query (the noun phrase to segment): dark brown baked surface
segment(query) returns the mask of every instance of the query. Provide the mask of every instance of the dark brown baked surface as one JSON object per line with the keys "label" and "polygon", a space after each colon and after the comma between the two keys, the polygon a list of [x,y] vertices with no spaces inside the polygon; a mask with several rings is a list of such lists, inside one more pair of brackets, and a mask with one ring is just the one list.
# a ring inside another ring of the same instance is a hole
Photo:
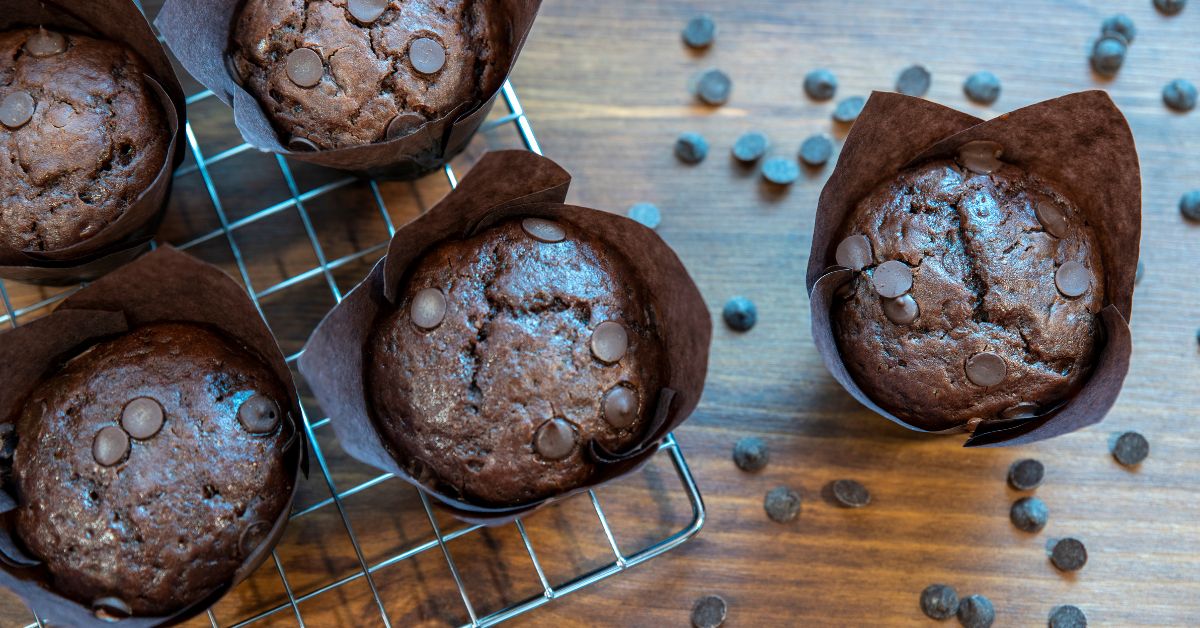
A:
{"label": "dark brown baked surface", "polygon": [[[591,477],[596,467],[585,449],[593,438],[611,451],[620,451],[639,437],[653,414],[659,383],[666,380],[661,345],[654,328],[652,306],[625,262],[608,253],[604,244],[566,223],[534,224],[562,241],[548,242],[532,237],[516,219],[465,240],[440,244],[415,265],[399,293],[397,309],[382,316],[370,340],[366,378],[376,421],[401,465],[414,470],[413,475],[480,505],[516,505],[570,490]],[[431,288],[445,295],[445,317],[429,316],[417,295]],[[636,401],[625,420],[604,414],[614,408],[603,400],[614,390]],[[614,321],[626,331],[627,349],[610,340]]]}
{"label": "dark brown baked surface", "polygon": [[[121,216],[155,178],[165,164],[170,135],[159,99],[142,78],[148,69],[136,53],[119,44],[68,33],[22,29],[0,33],[0,104],[6,115],[0,127],[0,256],[21,251],[39,252],[59,250],[91,238]],[[17,99],[32,99],[32,116],[26,118]]]}
{"label": "dark brown baked surface", "polygon": [[[97,345],[72,360],[33,391],[16,425],[18,439],[13,470],[20,506],[16,513],[17,534],[31,553],[44,561],[58,590],[87,606],[104,597],[117,597],[137,615],[163,615],[197,601],[229,581],[236,569],[263,539],[286,504],[292,481],[282,451],[293,430],[280,413],[268,431],[252,434],[239,419],[239,410],[256,395],[286,409],[286,389],[257,358],[209,329],[189,324],[154,324]],[[161,409],[162,424],[156,433],[130,414],[133,401]],[[113,439],[100,444],[102,432]]]}
{"label": "dark brown baked surface", "polygon": [[[295,138],[304,140],[324,149],[367,144],[387,139],[389,125],[394,121],[392,137],[448,113],[460,105],[480,102],[485,87],[499,85],[510,37],[507,20],[494,0],[246,0],[234,25],[230,50],[232,70],[249,92],[255,94],[286,145]],[[409,47],[420,39],[436,53],[444,50],[444,63],[434,71],[438,61],[415,63]],[[306,67],[299,74],[289,73],[289,58],[294,71],[302,63],[291,55],[305,47],[317,53],[309,62],[321,65]]]}
{"label": "dark brown baked surface", "polygon": [[[1093,364],[1099,330],[1094,316],[1104,306],[1104,271],[1091,228],[1077,207],[1047,182],[1006,163],[990,174],[977,174],[949,161],[938,161],[907,170],[863,199],[843,227],[839,239],[864,235],[870,244],[870,260],[849,286],[849,297],[834,305],[835,332],[844,362],[856,381],[873,400],[910,424],[930,430],[942,430],[972,422],[1028,417],[1057,405],[1081,386]],[[904,289],[905,266],[912,275],[911,289],[903,297],[884,298]],[[1086,289],[1078,296],[1071,296],[1071,270]],[[851,241],[839,254],[842,264],[853,258]],[[917,305],[917,317],[910,322],[912,301]]]}

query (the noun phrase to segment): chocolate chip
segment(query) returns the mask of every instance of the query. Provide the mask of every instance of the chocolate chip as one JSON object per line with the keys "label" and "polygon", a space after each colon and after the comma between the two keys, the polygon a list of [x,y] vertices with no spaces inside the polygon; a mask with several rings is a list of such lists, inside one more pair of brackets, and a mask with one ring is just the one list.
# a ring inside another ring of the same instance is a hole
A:
{"label": "chocolate chip", "polygon": [[682,31],[682,37],[685,44],[690,47],[696,49],[701,49],[709,47],[713,42],[715,35],[716,26],[714,21],[711,16],[705,15],[699,15],[689,20]]}
{"label": "chocolate chip", "polygon": [[1004,164],[999,160],[1003,152],[1003,146],[996,142],[985,140],[976,140],[964,144],[959,148],[956,160],[963,167],[977,174],[988,174],[997,170]]}
{"label": "chocolate chip", "polygon": [[102,428],[95,435],[92,446],[93,457],[98,464],[106,467],[115,465],[124,460],[130,449],[129,437],[121,428],[111,425]]}
{"label": "chocolate chip", "polygon": [[265,540],[271,529],[272,525],[270,522],[263,520],[257,520],[244,528],[239,537],[237,548],[239,557],[245,557],[249,555]]}
{"label": "chocolate chip", "polygon": [[140,397],[131,401],[124,407],[121,417],[121,426],[131,437],[141,440],[149,439],[158,433],[164,422],[164,416],[162,407],[156,400],[148,397]]}
{"label": "chocolate chip", "polygon": [[590,345],[593,355],[599,360],[608,364],[613,364],[619,362],[626,352],[628,347],[628,335],[623,325],[618,322],[609,320],[600,323],[592,333]]}
{"label": "chocolate chip", "polygon": [[835,121],[841,123],[851,123],[855,121],[865,106],[865,99],[860,96],[853,96],[841,100],[836,106],[832,116]]}
{"label": "chocolate chip", "polygon": [[681,161],[688,164],[697,164],[704,160],[707,155],[709,147],[707,142],[704,137],[697,133],[690,132],[686,132],[679,135],[674,146],[674,152],[677,158]]}
{"label": "chocolate chip", "polygon": [[255,393],[243,401],[238,410],[238,420],[247,431],[253,434],[265,434],[273,432],[279,424],[282,414],[278,405],[274,400],[263,394]]}
{"label": "chocolate chip", "polygon": [[661,214],[660,210],[656,205],[649,203],[637,203],[629,208],[627,213],[628,217],[638,222],[651,229],[655,229],[661,224]]}
{"label": "chocolate chip", "polygon": [[440,289],[430,287],[421,290],[414,295],[410,308],[410,317],[413,323],[421,329],[430,330],[439,326],[444,320],[447,310],[447,300]]}
{"label": "chocolate chip", "polygon": [[834,148],[833,143],[827,135],[823,134],[814,134],[803,141],[800,150],[800,158],[806,165],[815,167],[824,165],[830,158]]}
{"label": "chocolate chip", "polygon": [[1163,87],[1162,97],[1164,102],[1169,108],[1182,112],[1190,111],[1196,107],[1198,96],[1197,86],[1186,79],[1175,79]]}
{"label": "chocolate chip", "polygon": [[574,426],[564,419],[554,418],[540,425],[534,435],[534,447],[538,454],[549,460],[561,460],[570,455],[575,448],[576,434]]}
{"label": "chocolate chip", "polygon": [[436,40],[426,37],[422,37],[413,40],[409,45],[409,56],[411,64],[417,72],[428,75],[436,73],[442,69],[446,61],[446,49]]}
{"label": "chocolate chip", "polygon": [[1137,466],[1149,456],[1149,444],[1146,438],[1138,432],[1128,431],[1121,434],[1111,441],[1110,449],[1112,456],[1121,464],[1128,467]]}
{"label": "chocolate chip", "polygon": [[1023,459],[1015,462],[1009,468],[1007,479],[1010,486],[1016,490],[1023,491],[1032,490],[1040,485],[1044,477],[1044,464],[1035,459]]}
{"label": "chocolate chip", "polygon": [[1184,218],[1193,221],[1200,222],[1200,189],[1196,189],[1183,194],[1179,202],[1179,209]]}
{"label": "chocolate chip", "polygon": [[47,118],[51,124],[57,128],[65,128],[69,123],[74,113],[72,106],[66,103],[57,103],[51,107],[47,115]]}
{"label": "chocolate chip", "polygon": [[895,91],[901,94],[916,97],[922,97],[927,93],[931,85],[931,74],[926,68],[920,65],[912,65],[901,72],[897,79],[895,87]]}
{"label": "chocolate chip", "polygon": [[796,519],[800,512],[802,503],[801,496],[795,491],[786,486],[779,486],[766,493],[764,500],[764,508],[769,518],[777,523],[785,523]]}
{"label": "chocolate chip", "polygon": [[1057,238],[1062,238],[1066,236],[1068,228],[1068,221],[1066,216],[1056,203],[1046,200],[1040,200],[1035,203],[1035,214],[1039,222],[1047,233]]}
{"label": "chocolate chip", "polygon": [[1043,501],[1036,497],[1023,497],[1015,501],[1010,508],[1010,519],[1014,526],[1023,531],[1032,533],[1042,530],[1046,524],[1048,517],[1048,510]]}
{"label": "chocolate chip", "polygon": [[749,331],[757,322],[757,310],[755,304],[746,297],[736,296],[727,301],[723,309],[723,318],[726,324],[735,331],[744,332]]}
{"label": "chocolate chip", "polygon": [[743,134],[736,140],[732,148],[732,154],[734,158],[743,163],[752,163],[757,161],[765,155],[769,145],[769,141],[766,135],[760,132],[752,131]]}
{"label": "chocolate chip", "polygon": [[293,152],[315,152],[319,150],[319,148],[315,143],[308,139],[303,137],[293,136],[288,140],[287,149]]}
{"label": "chocolate chip", "polygon": [[34,57],[42,58],[59,54],[65,51],[67,43],[64,35],[53,31],[48,31],[41,27],[38,32],[31,35],[25,42],[25,48],[28,53]]}
{"label": "chocolate chip", "polygon": [[419,114],[408,112],[398,114],[391,119],[386,127],[385,138],[389,140],[408,135],[425,124],[426,119]]}
{"label": "chocolate chip", "polygon": [[967,359],[965,367],[966,375],[971,382],[982,387],[994,386],[1004,381],[1007,373],[1007,365],[1004,359],[995,353],[987,352],[980,352]]}
{"label": "chocolate chip", "polygon": [[1165,15],[1172,16],[1177,14],[1185,8],[1186,4],[1186,0],[1153,0],[1153,4],[1159,11]]}
{"label": "chocolate chip", "polygon": [[982,595],[975,594],[961,599],[957,612],[958,619],[963,628],[989,628],[993,625],[995,618],[994,608],[990,600]]}
{"label": "chocolate chip", "polygon": [[94,600],[92,604],[92,609],[94,616],[102,621],[109,622],[117,622],[132,615],[132,611],[129,605],[120,598],[112,596],[106,596]]}
{"label": "chocolate chip", "polygon": [[1086,616],[1081,609],[1072,605],[1062,605],[1054,608],[1050,613],[1048,622],[1049,628],[1087,628],[1087,621]]}
{"label": "chocolate chip", "polygon": [[964,94],[971,100],[984,105],[990,105],[998,99],[1001,91],[1001,85],[999,79],[992,73],[988,71],[979,71],[969,76],[964,83],[963,88]]}
{"label": "chocolate chip", "polygon": [[952,587],[942,584],[931,584],[922,591],[920,598],[920,606],[923,613],[931,619],[944,620],[954,616],[958,612],[959,600],[956,590]]}
{"label": "chocolate chip", "polygon": [[1123,64],[1127,51],[1127,46],[1121,37],[1105,36],[1097,40],[1094,44],[1090,59],[1091,65],[1096,72],[1105,76],[1112,76],[1116,74]]}
{"label": "chocolate chip", "polygon": [[1137,32],[1136,27],[1131,18],[1124,14],[1116,14],[1104,20],[1101,26],[1101,36],[1118,35],[1123,37],[1126,43],[1132,43],[1136,37]]}
{"label": "chocolate chip", "polygon": [[285,66],[287,76],[295,85],[306,88],[317,85],[320,81],[324,72],[323,60],[318,52],[310,48],[298,48],[288,55]]}
{"label": "chocolate chip", "polygon": [[912,270],[903,262],[896,260],[889,260],[879,265],[872,274],[872,284],[879,295],[885,298],[896,298],[909,292],[913,286]]}
{"label": "chocolate chip", "polygon": [[1092,278],[1092,274],[1085,265],[1076,261],[1068,261],[1058,268],[1055,274],[1055,283],[1060,293],[1067,297],[1074,298],[1082,295],[1088,291]]}
{"label": "chocolate chip", "polygon": [[1038,404],[1031,402],[1020,402],[1002,411],[1001,417],[1006,420],[1011,420],[1026,419],[1035,417],[1040,409]]}
{"label": "chocolate chip", "polygon": [[760,171],[763,178],[770,183],[777,185],[784,186],[794,183],[798,178],[800,174],[799,166],[794,159],[782,157],[773,157],[765,160],[762,164]]}
{"label": "chocolate chip", "polygon": [[712,68],[704,71],[695,78],[693,84],[694,96],[704,103],[713,106],[719,106],[725,104],[729,100],[732,88],[732,82],[729,76],[719,69]]}
{"label": "chocolate chip", "polygon": [[727,604],[721,597],[713,595],[706,595],[695,602],[691,614],[691,623],[694,628],[719,628],[724,622],[727,615]]}
{"label": "chocolate chip", "polygon": [[541,218],[533,217],[527,217],[522,220],[522,227],[525,232],[536,240],[545,243],[555,243],[563,241],[566,236],[565,231],[562,226],[553,221]]}
{"label": "chocolate chip", "polygon": [[347,4],[347,8],[351,15],[357,20],[364,23],[369,23],[373,22],[381,16],[389,4],[389,0],[348,0]]}
{"label": "chocolate chip", "polygon": [[631,427],[638,417],[639,403],[638,393],[629,386],[620,384],[610,389],[604,396],[601,404],[602,414],[605,421],[615,428],[622,429]]}
{"label": "chocolate chip", "polygon": [[27,92],[19,91],[10,94],[0,101],[0,123],[9,128],[14,129],[20,128],[30,120],[35,110],[35,103],[33,97]]}
{"label": "chocolate chip", "polygon": [[761,438],[750,436],[739,439],[734,446],[732,456],[735,465],[744,472],[756,472],[762,470],[769,463],[769,450],[766,444]]}
{"label": "chocolate chip", "polygon": [[1057,569],[1064,571],[1076,571],[1082,568],[1087,562],[1087,552],[1083,542],[1073,538],[1060,539],[1047,541],[1051,561]]}
{"label": "chocolate chip", "polygon": [[919,317],[920,312],[918,304],[912,296],[907,294],[894,299],[889,299],[885,298],[881,300],[882,309],[886,317],[892,322],[899,325],[906,325],[911,323]]}
{"label": "chocolate chip", "polygon": [[832,493],[837,502],[844,507],[853,508],[859,508],[869,504],[871,496],[867,488],[857,481],[850,479],[840,479],[832,482]]}
{"label": "chocolate chip", "polygon": [[835,259],[838,265],[858,271],[870,265],[873,260],[872,246],[870,241],[865,235],[857,234],[846,238],[839,243],[835,253]]}
{"label": "chocolate chip", "polygon": [[816,69],[808,73],[805,77],[803,84],[804,90],[809,97],[815,100],[821,101],[825,101],[833,98],[837,90],[838,82],[835,75],[830,71],[826,69]]}

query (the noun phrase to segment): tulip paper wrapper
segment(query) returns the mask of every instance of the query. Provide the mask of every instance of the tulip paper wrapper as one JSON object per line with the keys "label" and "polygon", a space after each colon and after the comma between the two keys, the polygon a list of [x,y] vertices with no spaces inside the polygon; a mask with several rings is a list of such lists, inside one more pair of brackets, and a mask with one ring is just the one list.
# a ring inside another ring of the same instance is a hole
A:
{"label": "tulip paper wrapper", "polygon": [[297,160],[365,175],[395,179],[413,179],[439,168],[464,149],[489,112],[517,58],[535,19],[542,0],[500,0],[497,8],[509,21],[509,57],[497,61],[503,68],[494,84],[482,85],[482,102],[466,103],[440,118],[429,121],[403,136],[370,144],[309,152],[288,150],[255,95],[243,88],[231,74],[226,59],[236,17],[243,0],[167,0],[156,22],[168,45],[188,71],[234,111],[234,122],[245,140],[259,150],[282,154]]}
{"label": "tulip paper wrapper", "polygon": [[1071,399],[1038,417],[1014,421],[986,421],[977,427],[965,446],[1016,445],[1050,438],[1100,422],[1115,402],[1129,366],[1132,347],[1129,326],[1140,235],[1141,207],[1140,171],[1134,142],[1126,120],[1104,91],[1085,91],[1034,104],[986,121],[925,100],[892,93],[873,93],[848,136],[836,167],[820,196],[806,279],[810,296],[812,335],[829,373],[858,401],[880,415],[915,431],[926,431],[906,423],[878,405],[856,383],[840,357],[831,319],[837,289],[852,278],[855,272],[835,264],[838,231],[861,198],[905,168],[933,159],[954,157],[963,144],[981,139],[1003,145],[1003,160],[1055,182],[1089,220],[1094,229],[1107,274],[1104,279],[1107,302],[1098,315],[1104,341],[1089,379]]}
{"label": "tulip paper wrapper", "polygon": [[[51,314],[0,335],[0,420],[9,421],[18,415],[27,397],[45,376],[52,374],[66,361],[97,342],[158,321],[192,322],[208,325],[253,351],[286,387],[290,402],[285,405],[287,417],[282,429],[295,433],[284,452],[292,471],[292,487],[287,504],[262,543],[249,554],[230,582],[205,598],[167,617],[136,616],[120,620],[120,626],[143,627],[177,623],[204,611],[269,557],[287,522],[300,471],[307,468],[305,436],[295,386],[284,358],[270,331],[243,289],[222,270],[168,247],[162,247],[76,292]],[[54,591],[48,572],[21,550],[11,511],[18,507],[14,496],[0,489],[0,546],[0,584],[18,594],[43,620],[56,625],[83,626],[113,625],[97,618],[89,608]]]}
{"label": "tulip paper wrapper", "polygon": [[[571,177],[554,162],[524,150],[487,153],[454,190],[426,213],[396,232],[386,255],[369,274],[322,322],[310,339],[300,360],[300,369],[331,421],[343,448],[355,458],[374,467],[392,473],[434,497],[455,516],[467,521],[499,526],[541,506],[604,483],[635,470],[654,454],[661,439],[690,415],[700,398],[706,373],[712,326],[705,302],[677,256],[652,230],[627,218],[602,211],[563,204]],[[534,216],[568,223],[597,237],[616,254],[623,255],[654,301],[658,329],[663,341],[669,373],[643,437],[621,453],[591,450],[598,472],[588,483],[551,498],[507,508],[481,507],[416,480],[393,458],[374,422],[364,379],[364,350],[378,316],[393,309],[408,268],[418,261],[427,250],[443,241],[466,238],[506,218]]]}
{"label": "tulip paper wrapper", "polygon": [[36,283],[57,285],[92,280],[128,262],[149,249],[149,244],[162,218],[173,179],[173,171],[182,161],[185,112],[185,98],[164,49],[136,4],[131,0],[91,0],[84,2],[61,3],[52,1],[0,0],[0,30],[29,26],[44,26],[122,43],[139,54],[153,74],[145,76],[148,86],[158,96],[171,137],[166,160],[153,181],[125,210],[120,217],[91,238],[62,249],[44,252],[30,251],[9,257],[0,256],[0,278]]}

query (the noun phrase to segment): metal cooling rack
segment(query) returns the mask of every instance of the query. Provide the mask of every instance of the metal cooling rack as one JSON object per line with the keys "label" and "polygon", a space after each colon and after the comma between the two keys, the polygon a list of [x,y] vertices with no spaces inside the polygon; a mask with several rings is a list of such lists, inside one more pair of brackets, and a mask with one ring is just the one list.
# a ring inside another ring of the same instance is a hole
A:
{"label": "metal cooling rack", "polygon": [[[380,475],[349,488],[338,488],[317,437],[318,430],[328,430],[329,417],[311,421],[302,403],[303,423],[320,476],[309,481],[324,480],[331,496],[290,514],[292,521],[329,507],[336,509],[358,563],[352,574],[332,579],[307,591],[294,591],[277,552],[271,554],[288,601],[225,626],[241,627],[280,613],[292,613],[301,627],[306,623],[299,604],[360,579],[366,580],[383,626],[391,626],[386,604],[372,576],[378,571],[432,550],[439,550],[447,564],[470,621],[463,626],[493,626],[655,558],[692,538],[702,527],[706,516],[701,496],[676,439],[670,433],[660,445],[656,457],[668,457],[679,480],[679,489],[691,504],[691,522],[629,555],[622,552],[595,490],[576,496],[567,502],[588,499],[613,555],[613,561],[552,586],[534,549],[534,543],[520,519],[514,523],[527,552],[542,593],[497,610],[482,612],[473,605],[447,543],[477,532],[482,526],[470,525],[443,533],[427,496],[417,491],[431,527],[430,538],[369,565],[342,500],[395,479],[391,474]],[[262,316],[260,300],[322,275],[334,299],[339,302],[343,295],[331,272],[343,265],[384,252],[386,240],[336,259],[327,259],[304,204],[360,180],[349,176],[302,193],[285,158],[274,156],[291,193],[291,198],[233,221],[229,220],[208,167],[253,148],[246,143],[210,156],[203,155],[190,121],[186,127],[186,139],[195,163],[178,169],[176,178],[199,172],[221,227],[177,246],[184,250],[221,237],[226,239],[245,287]],[[241,250],[233,235],[236,230],[267,217],[293,210],[298,214],[319,265],[264,288],[254,288]],[[501,92],[509,114],[489,120],[479,131],[484,134],[507,126],[515,129],[527,149],[541,155],[541,149],[512,85],[506,81]],[[0,295],[6,313],[0,317],[0,326],[18,327],[21,318],[44,314],[79,288],[71,289],[22,308],[13,308],[5,282],[0,279]],[[396,230],[376,181],[368,182],[390,237]],[[211,91],[203,91],[186,99],[189,106],[214,97]],[[457,185],[458,175],[448,163],[443,171],[452,187]],[[214,628],[222,627],[211,609],[207,617]],[[40,617],[25,628],[44,626]],[[299,352],[287,357],[290,366],[300,356]],[[547,508],[563,508],[561,503]]]}

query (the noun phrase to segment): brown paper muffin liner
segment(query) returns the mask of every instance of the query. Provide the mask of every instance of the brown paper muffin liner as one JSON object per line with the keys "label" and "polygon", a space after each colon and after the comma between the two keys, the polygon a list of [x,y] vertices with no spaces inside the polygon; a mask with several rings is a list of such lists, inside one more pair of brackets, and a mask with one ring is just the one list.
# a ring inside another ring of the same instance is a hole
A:
{"label": "brown paper muffin liner", "polygon": [[[165,321],[202,323],[214,328],[254,351],[284,384],[288,393],[287,418],[295,438],[286,445],[285,455],[293,473],[289,500],[264,541],[245,560],[228,583],[205,598],[169,616],[155,617],[139,616],[120,620],[120,626],[159,626],[181,622],[211,607],[223,594],[250,575],[270,555],[288,521],[300,471],[307,472],[307,441],[301,423],[297,392],[285,359],[266,324],[240,285],[219,269],[169,247],[162,247],[78,291],[47,316],[0,335],[0,421],[12,421],[35,386],[67,360],[96,342],[150,323]],[[0,585],[16,593],[47,623],[69,626],[113,625],[96,617],[91,609],[53,590],[50,575],[19,548],[11,512],[17,505],[14,496],[0,488]]]}
{"label": "brown paper muffin liner", "polygon": [[168,146],[167,159],[152,182],[115,221],[91,238],[59,250],[44,252],[26,252],[10,256],[0,256],[0,278],[46,285],[63,285],[95,279],[144,253],[161,221],[173,179],[173,171],[183,160],[185,97],[165,51],[137,5],[130,0],[98,0],[64,3],[52,1],[0,0],[0,31],[23,26],[46,26],[122,43],[139,54],[154,74],[145,76],[147,82],[159,98],[172,139]]}
{"label": "brown paper muffin liner", "polygon": [[243,0],[167,0],[155,22],[170,48],[188,71],[223,102],[233,107],[235,123],[246,142],[263,151],[282,154],[301,161],[352,172],[364,176],[404,180],[417,178],[441,167],[464,149],[491,109],[524,44],[541,4],[541,0],[501,0],[499,4],[508,17],[510,41],[509,56],[502,63],[503,70],[495,84],[482,85],[482,102],[466,103],[440,118],[428,122],[402,137],[370,144],[309,152],[288,150],[255,96],[241,86],[230,73],[226,59],[234,23]]}
{"label": "brown paper muffin liner", "polygon": [[[1056,183],[1090,220],[1107,273],[1105,277],[1106,305],[1099,314],[1104,341],[1090,378],[1076,394],[1058,406],[1030,419],[986,421],[975,428],[965,447],[1025,444],[1057,436],[1100,422],[1116,401],[1129,366],[1132,348],[1129,324],[1141,229],[1141,193],[1140,170],[1132,134],[1123,115],[1104,91],[1087,91],[1046,100],[985,121],[925,100],[892,93],[873,93],[848,136],[835,169],[820,196],[807,273],[813,339],[828,371],[856,400],[883,417],[915,431],[926,431],[903,421],[875,403],[847,372],[834,337],[831,313],[836,289],[851,279],[854,272],[835,263],[836,234],[859,200],[907,167],[936,158],[953,158],[961,145],[978,140],[996,141],[1004,147],[1002,159]],[[966,426],[942,432],[966,432]]]}
{"label": "brown paper muffin liner", "polygon": [[[455,189],[429,211],[397,231],[386,254],[363,281],[332,310],[313,333],[300,359],[300,369],[331,421],[343,448],[359,461],[395,475],[432,496],[454,516],[465,521],[496,525],[506,523],[539,507],[605,483],[637,469],[653,455],[660,440],[689,416],[700,399],[706,374],[712,324],[704,300],[677,256],[654,232],[639,223],[607,212],[564,204],[571,176],[552,161],[523,150],[486,153]],[[392,308],[406,270],[430,248],[446,240],[465,238],[502,220],[517,216],[538,216],[569,223],[596,236],[629,261],[631,269],[653,298],[670,374],[659,395],[658,406],[642,438],[620,453],[590,448],[599,472],[586,484],[553,497],[511,507],[484,507],[439,491],[436,486],[422,484],[395,461],[374,423],[364,379],[364,349],[379,314]]]}

